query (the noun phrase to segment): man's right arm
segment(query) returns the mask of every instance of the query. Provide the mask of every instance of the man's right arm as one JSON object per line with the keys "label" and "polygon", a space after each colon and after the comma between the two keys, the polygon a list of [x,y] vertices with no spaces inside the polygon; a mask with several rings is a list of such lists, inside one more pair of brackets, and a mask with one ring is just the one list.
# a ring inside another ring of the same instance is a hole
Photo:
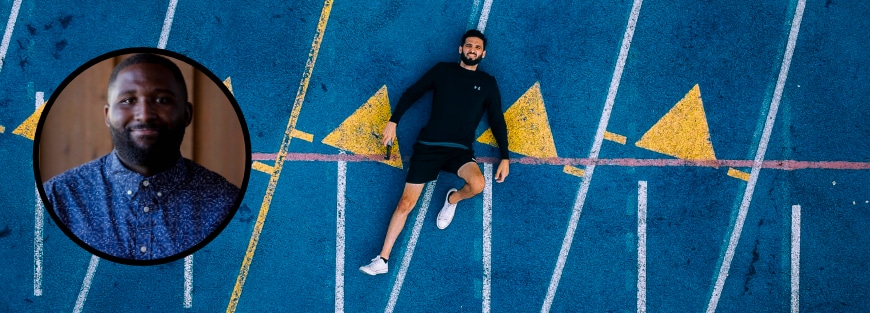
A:
{"label": "man's right arm", "polygon": [[412,85],[402,94],[396,107],[389,121],[397,124],[403,115],[411,106],[411,105],[429,90],[433,88],[438,75],[439,69],[443,64],[439,63],[434,66],[430,69],[416,82]]}

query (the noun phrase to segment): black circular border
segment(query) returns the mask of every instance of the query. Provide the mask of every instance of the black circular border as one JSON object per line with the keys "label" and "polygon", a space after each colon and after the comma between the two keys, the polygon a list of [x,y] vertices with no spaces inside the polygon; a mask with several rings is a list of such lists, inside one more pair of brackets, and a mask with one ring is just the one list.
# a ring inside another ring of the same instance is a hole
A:
{"label": "black circular border", "polygon": [[[205,246],[217,237],[233,219],[241,204],[247,189],[251,172],[252,156],[250,136],[246,121],[237,100],[224,83],[214,74],[204,66],[190,58],[179,53],[163,49],[147,47],[132,47],[105,53],[90,60],[70,73],[52,94],[41,114],[35,132],[32,156],[35,180],[39,195],[44,206],[53,220],[64,233],[69,238],[82,248],[99,257],[116,263],[141,266],[164,264],[178,260],[192,254]],[[58,217],[48,200],[43,187],[39,165],[39,142],[45,120],[52,106],[60,94],[75,78],[94,65],[107,59],[123,55],[138,53],[150,53],[170,57],[189,64],[205,75],[218,86],[233,107],[241,127],[245,143],[246,160],[243,181],[235,202],[225,218],[214,231],[197,244],[175,255],[151,260],[135,260],[118,257],[95,249],[78,238]]]}

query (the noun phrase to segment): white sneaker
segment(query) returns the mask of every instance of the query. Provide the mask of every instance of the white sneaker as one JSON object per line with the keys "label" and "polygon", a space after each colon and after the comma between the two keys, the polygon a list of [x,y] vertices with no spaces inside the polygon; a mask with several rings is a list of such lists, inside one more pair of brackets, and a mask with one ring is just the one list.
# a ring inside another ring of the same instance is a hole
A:
{"label": "white sneaker", "polygon": [[372,259],[370,264],[360,267],[361,271],[369,275],[375,275],[387,273],[388,265],[379,255]]}
{"label": "white sneaker", "polygon": [[456,207],[457,204],[453,204],[449,203],[449,196],[458,189],[452,188],[447,192],[447,196],[445,198],[445,202],[437,217],[437,227],[442,230],[449,226],[453,219]]}

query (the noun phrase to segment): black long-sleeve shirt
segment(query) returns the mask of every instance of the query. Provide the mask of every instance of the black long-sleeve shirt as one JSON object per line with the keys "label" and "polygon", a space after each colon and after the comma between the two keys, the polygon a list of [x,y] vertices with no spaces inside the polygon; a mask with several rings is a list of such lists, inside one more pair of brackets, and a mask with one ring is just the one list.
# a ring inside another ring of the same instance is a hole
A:
{"label": "black long-sleeve shirt", "polygon": [[429,90],[433,89],[433,102],[429,121],[419,134],[418,141],[460,144],[471,149],[477,127],[482,117],[484,110],[488,111],[488,121],[500,150],[500,159],[509,159],[507,132],[498,86],[494,77],[480,70],[473,71],[463,68],[457,63],[440,62],[434,66],[402,94],[389,121],[397,123],[414,102]]}

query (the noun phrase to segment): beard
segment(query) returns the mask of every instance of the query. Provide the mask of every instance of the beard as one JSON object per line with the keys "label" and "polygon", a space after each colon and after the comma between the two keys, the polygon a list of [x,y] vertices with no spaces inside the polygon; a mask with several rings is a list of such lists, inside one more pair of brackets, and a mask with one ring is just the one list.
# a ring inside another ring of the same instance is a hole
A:
{"label": "beard", "polygon": [[473,66],[478,64],[482,61],[482,57],[479,56],[475,59],[471,59],[466,56],[466,54],[464,54],[460,53],[460,58],[463,63],[469,66]]}
{"label": "beard", "polygon": [[[157,169],[164,169],[173,166],[180,154],[180,146],[184,137],[185,129],[184,127],[171,128],[148,124],[131,124],[130,126],[120,129],[113,126],[109,127],[113,145],[121,158],[126,161],[136,165]],[[158,130],[158,136],[150,143],[138,143],[132,137],[131,132],[134,128],[145,126]]]}

